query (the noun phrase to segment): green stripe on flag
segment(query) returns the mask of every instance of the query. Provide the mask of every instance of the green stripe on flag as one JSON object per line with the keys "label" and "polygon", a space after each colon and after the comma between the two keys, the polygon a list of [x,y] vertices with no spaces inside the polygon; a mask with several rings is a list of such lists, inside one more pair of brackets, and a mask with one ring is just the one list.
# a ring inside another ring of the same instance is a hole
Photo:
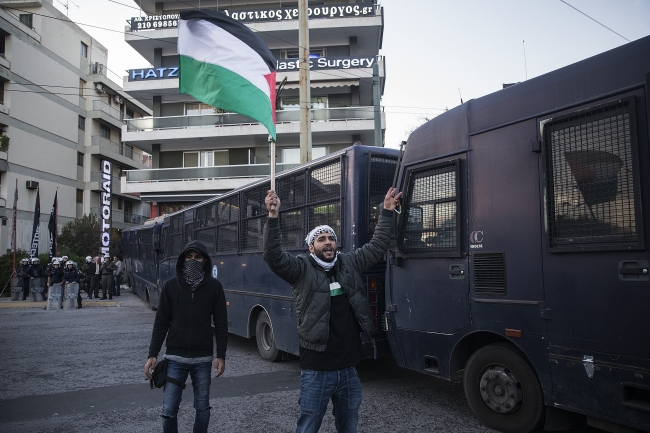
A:
{"label": "green stripe on flag", "polygon": [[238,113],[254,119],[265,126],[274,140],[276,140],[276,131],[272,116],[271,101],[265,93],[249,81],[237,74],[225,68],[213,64],[201,62],[190,57],[179,55],[180,60],[179,77],[179,93],[189,94],[201,102],[232,112]]}

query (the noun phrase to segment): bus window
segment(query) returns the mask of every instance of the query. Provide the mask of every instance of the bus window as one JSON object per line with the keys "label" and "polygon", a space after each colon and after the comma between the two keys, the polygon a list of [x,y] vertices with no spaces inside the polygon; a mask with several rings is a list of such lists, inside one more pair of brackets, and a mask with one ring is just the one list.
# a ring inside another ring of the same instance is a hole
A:
{"label": "bus window", "polygon": [[405,207],[405,211],[399,243],[400,250],[406,254],[425,253],[429,255],[450,256],[458,257],[460,253],[457,212],[459,196],[458,191],[458,161],[451,161],[411,173],[409,177]]}

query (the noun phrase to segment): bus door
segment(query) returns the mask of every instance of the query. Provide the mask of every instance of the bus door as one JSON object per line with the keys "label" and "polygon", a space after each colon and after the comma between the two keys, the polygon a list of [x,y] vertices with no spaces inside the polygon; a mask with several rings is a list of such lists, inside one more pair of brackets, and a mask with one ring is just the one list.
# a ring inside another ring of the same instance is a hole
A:
{"label": "bus door", "polygon": [[436,374],[438,360],[433,355],[436,342],[427,340],[439,334],[452,334],[470,325],[468,263],[465,229],[466,219],[460,216],[465,203],[462,192],[466,189],[466,153],[461,153],[451,159],[436,160],[406,168],[401,188],[404,192],[402,213],[398,221],[396,237],[397,251],[392,251],[389,263],[388,277],[390,282],[387,319],[392,318],[396,338],[409,347],[408,351],[399,349],[395,340],[389,340],[391,349],[402,365],[420,371],[431,371]]}
{"label": "bus door", "polygon": [[624,419],[632,425],[650,425],[650,317],[650,273],[648,247],[650,199],[650,165],[645,92],[640,89],[600,102],[559,113],[551,118],[540,119],[546,183],[545,187],[547,228],[544,266],[547,306],[552,316],[548,323],[554,402],[560,406],[576,408],[587,413]]}

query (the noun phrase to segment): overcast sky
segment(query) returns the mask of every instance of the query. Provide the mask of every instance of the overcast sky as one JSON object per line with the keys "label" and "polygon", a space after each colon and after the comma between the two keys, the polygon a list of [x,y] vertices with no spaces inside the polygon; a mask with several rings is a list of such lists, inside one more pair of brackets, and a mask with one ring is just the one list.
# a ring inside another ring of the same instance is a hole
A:
{"label": "overcast sky", "polygon": [[[650,0],[564,0],[484,0],[380,0],[386,14],[382,54],[386,57],[386,85],[382,103],[387,114],[386,145],[395,148],[417,125],[449,108],[459,105],[461,95],[464,102],[500,90],[503,84],[524,81],[625,44],[650,35]],[[120,75],[126,70],[148,66],[148,62],[126,44],[122,33],[127,20],[139,14],[138,10],[115,3],[137,6],[134,0],[53,0],[56,6],[65,13],[64,3],[69,2],[69,18],[77,23],[109,50],[108,67]],[[570,4],[601,24],[573,9]],[[87,25],[106,28],[114,31],[97,29]]]}

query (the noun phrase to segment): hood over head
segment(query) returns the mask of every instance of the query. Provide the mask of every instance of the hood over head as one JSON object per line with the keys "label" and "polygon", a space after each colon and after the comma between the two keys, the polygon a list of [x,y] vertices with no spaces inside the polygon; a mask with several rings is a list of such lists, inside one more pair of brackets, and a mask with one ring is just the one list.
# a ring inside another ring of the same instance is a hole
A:
{"label": "hood over head", "polygon": [[205,278],[210,278],[212,275],[212,262],[206,247],[202,242],[196,241],[190,241],[184,248],[180,254],[177,260],[176,267],[176,275],[180,277],[183,275],[183,264],[185,260],[185,256],[188,251],[193,249],[200,252],[205,258],[203,265],[203,269],[205,274]]}

